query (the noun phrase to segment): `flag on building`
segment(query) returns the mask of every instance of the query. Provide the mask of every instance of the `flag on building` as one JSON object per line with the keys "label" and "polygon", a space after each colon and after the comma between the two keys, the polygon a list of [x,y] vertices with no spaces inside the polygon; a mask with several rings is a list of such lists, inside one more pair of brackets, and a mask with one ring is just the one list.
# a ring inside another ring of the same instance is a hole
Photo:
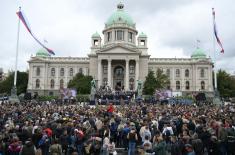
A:
{"label": "flag on building", "polygon": [[22,11],[19,11],[15,13],[17,14],[19,18],[22,22],[28,31],[35,40],[44,48],[51,54],[55,55],[54,51],[52,49],[48,48],[38,40],[32,32],[28,23],[27,22],[25,17]]}
{"label": "flag on building", "polygon": [[221,48],[221,53],[224,53],[224,49],[220,39],[219,40],[218,33],[215,20],[215,11],[213,7],[212,9],[213,21],[214,33],[216,40],[218,44]]}

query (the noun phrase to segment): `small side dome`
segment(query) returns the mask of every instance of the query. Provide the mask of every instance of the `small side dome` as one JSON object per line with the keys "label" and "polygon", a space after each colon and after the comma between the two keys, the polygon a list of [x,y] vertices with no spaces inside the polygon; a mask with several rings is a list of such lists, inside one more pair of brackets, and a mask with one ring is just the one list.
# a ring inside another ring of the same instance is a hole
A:
{"label": "small side dome", "polygon": [[47,51],[47,50],[43,48],[39,50],[38,50],[36,54],[36,57],[50,57],[50,56]]}
{"label": "small side dome", "polygon": [[99,38],[100,36],[98,32],[96,31],[92,36],[92,38]]}
{"label": "small side dome", "polygon": [[202,49],[198,48],[193,52],[193,54],[191,56],[191,58],[198,59],[205,59],[206,58],[206,54],[205,53]]}
{"label": "small side dome", "polygon": [[147,38],[147,35],[142,32],[139,34],[139,37],[143,38]]}

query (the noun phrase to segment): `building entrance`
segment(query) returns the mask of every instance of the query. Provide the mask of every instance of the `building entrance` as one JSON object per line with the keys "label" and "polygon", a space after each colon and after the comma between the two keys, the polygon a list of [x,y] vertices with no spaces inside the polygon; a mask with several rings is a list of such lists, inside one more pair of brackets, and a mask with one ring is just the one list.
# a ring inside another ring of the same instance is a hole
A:
{"label": "building entrance", "polygon": [[113,77],[114,81],[115,82],[113,82],[115,90],[120,90],[124,88],[124,84],[123,86],[124,82],[124,68],[122,66],[118,66],[114,68],[114,79]]}

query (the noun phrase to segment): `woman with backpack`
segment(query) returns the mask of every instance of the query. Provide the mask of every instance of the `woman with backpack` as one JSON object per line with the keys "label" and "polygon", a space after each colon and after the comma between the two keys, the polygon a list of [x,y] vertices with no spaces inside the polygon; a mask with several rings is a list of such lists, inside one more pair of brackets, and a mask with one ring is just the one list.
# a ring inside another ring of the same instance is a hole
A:
{"label": "woman with backpack", "polygon": [[127,136],[128,141],[129,139],[128,155],[135,155],[136,143],[138,141],[138,137],[136,131],[134,127],[133,126]]}

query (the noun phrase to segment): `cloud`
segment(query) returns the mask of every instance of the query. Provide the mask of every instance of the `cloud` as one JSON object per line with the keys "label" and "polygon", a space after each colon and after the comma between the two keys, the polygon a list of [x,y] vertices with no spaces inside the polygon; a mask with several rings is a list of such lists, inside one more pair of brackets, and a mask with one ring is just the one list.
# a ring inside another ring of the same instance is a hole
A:
{"label": "cloud", "polygon": [[[225,54],[220,55],[218,46],[216,48],[217,67],[233,72],[235,65],[227,62],[232,62],[235,58],[233,51],[235,50],[233,44],[235,40],[233,36],[235,35],[234,26],[235,28],[235,21],[232,20],[235,13],[233,0],[220,1],[202,0],[164,0],[166,1],[154,0],[143,1],[141,0],[124,1],[125,9],[130,15],[136,23],[137,29],[140,33],[142,31],[148,35],[149,54],[153,57],[189,57],[195,49],[197,39],[202,40],[200,45],[213,59],[213,41],[211,7],[216,7],[216,19],[221,39],[225,49]],[[84,1],[80,0],[72,0],[68,1],[60,0],[41,0],[39,1],[26,0],[22,1],[0,1],[3,13],[0,16],[1,21],[0,30],[0,58],[1,56],[0,66],[6,71],[14,68],[16,42],[17,24],[17,18],[15,13],[19,5],[21,5],[30,23],[32,29],[36,36],[43,41],[44,38],[48,41],[47,46],[55,50],[57,56],[86,56],[89,52],[91,35],[97,31],[101,34],[104,27],[104,23],[112,13],[116,10],[116,6],[121,0],[88,0]],[[26,60],[29,60],[31,54],[35,54],[37,50],[41,48],[26,31],[22,24],[21,26],[19,56],[19,70],[26,70],[28,65]]]}

